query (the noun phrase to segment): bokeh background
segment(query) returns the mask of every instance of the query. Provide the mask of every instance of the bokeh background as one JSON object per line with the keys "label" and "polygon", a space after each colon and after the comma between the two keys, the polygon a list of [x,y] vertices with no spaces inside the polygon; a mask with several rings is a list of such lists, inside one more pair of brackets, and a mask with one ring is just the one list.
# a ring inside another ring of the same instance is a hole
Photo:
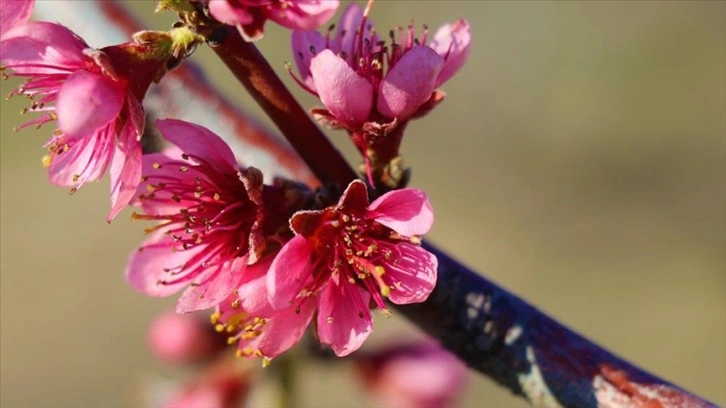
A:
{"label": "bokeh background", "polygon": [[[511,1],[378,1],[372,14],[380,31],[412,20],[434,27],[462,16],[470,20],[474,37],[470,62],[444,88],[449,98],[426,118],[410,124],[402,151],[413,170],[412,185],[429,191],[437,215],[436,224],[428,239],[616,353],[722,406],[726,399],[726,2],[515,2]],[[0,403],[3,407],[136,406],[139,384],[158,368],[145,348],[145,332],[149,319],[174,301],[145,298],[128,288],[121,273],[128,255],[143,238],[143,223],[130,221],[128,211],[110,225],[104,221],[109,206],[107,181],[85,187],[73,197],[48,184],[40,159],[52,127],[13,133],[24,99],[2,100],[0,150],[0,232],[1,326]],[[301,407],[366,406],[363,394],[347,374],[351,367],[312,365],[305,369]],[[483,377],[473,374],[461,407],[518,407],[526,405]],[[258,111],[206,48],[200,49],[193,59],[210,68],[214,82],[236,101]],[[284,61],[291,61],[287,33],[272,27],[259,46],[284,76]],[[400,315],[379,320],[373,342],[382,342],[401,331],[416,331]],[[152,14],[153,2],[131,2],[134,12],[152,28],[168,28],[173,16]],[[330,134],[353,163],[358,161],[342,134]],[[3,96],[18,83],[13,80],[0,83]],[[298,92],[307,107],[316,101]]]}

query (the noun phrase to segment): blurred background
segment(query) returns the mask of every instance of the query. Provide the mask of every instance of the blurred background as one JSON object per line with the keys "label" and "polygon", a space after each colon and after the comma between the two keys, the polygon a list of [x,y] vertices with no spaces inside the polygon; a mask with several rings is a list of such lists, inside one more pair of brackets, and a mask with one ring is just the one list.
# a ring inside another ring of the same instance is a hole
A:
{"label": "blurred background", "polygon": [[[472,23],[473,43],[469,64],[443,87],[448,99],[425,118],[410,124],[402,151],[413,172],[412,185],[429,192],[438,218],[429,239],[476,269],[617,354],[720,405],[726,405],[726,23],[726,2],[515,2],[511,1],[378,1],[371,14],[381,32],[414,20],[434,28],[463,16]],[[9,407],[94,406],[114,407],[137,405],[137,390],[148,374],[159,369],[145,348],[146,328],[151,317],[172,305],[175,299],[150,299],[134,292],[124,281],[123,268],[128,255],[143,238],[144,223],[130,221],[128,210],[111,224],[104,222],[109,206],[107,181],[87,186],[73,196],[49,185],[40,160],[52,128],[11,132],[24,119],[15,114],[27,103],[21,97],[2,102],[0,149],[0,232],[1,326],[0,405]],[[351,369],[342,364],[332,367],[313,365],[305,368],[301,406],[366,406],[360,388],[346,375]],[[462,407],[520,407],[526,405],[485,378],[473,373]],[[259,112],[209,50],[202,46],[192,58],[210,69],[210,77],[234,100]],[[258,45],[292,88],[296,88],[284,72],[284,62],[291,61],[288,34],[269,24],[267,35]],[[378,320],[371,344],[378,344],[402,331],[416,331],[401,315]],[[153,2],[129,2],[148,28],[168,29],[172,15],[152,15]],[[354,164],[359,161],[343,134],[330,135]],[[12,80],[0,83],[3,96],[19,82]],[[312,107],[317,101],[297,91],[305,106]],[[108,45],[86,38],[93,47]]]}

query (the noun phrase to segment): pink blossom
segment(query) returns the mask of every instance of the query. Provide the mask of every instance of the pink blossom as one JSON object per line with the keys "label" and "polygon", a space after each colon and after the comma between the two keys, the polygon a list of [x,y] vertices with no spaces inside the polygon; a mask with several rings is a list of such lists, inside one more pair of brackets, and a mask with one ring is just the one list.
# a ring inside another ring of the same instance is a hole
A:
{"label": "pink blossom", "polygon": [[203,127],[177,120],[160,120],[155,123],[162,136],[177,147],[165,152],[145,155],[143,159],[143,178],[133,204],[140,206],[145,214],[132,214],[135,219],[159,220],[160,224],[147,230],[151,235],[132,256],[126,271],[126,277],[134,288],[150,296],[168,296],[189,285],[177,304],[177,312],[189,312],[213,307],[229,296],[236,287],[249,264],[256,262],[265,249],[265,242],[262,226],[264,214],[262,210],[263,194],[262,174],[256,169],[239,169],[231,150],[219,137]]}
{"label": "pink blossom", "polygon": [[220,137],[203,127],[182,121],[169,119],[157,121],[156,126],[165,139],[177,146],[160,153],[145,155],[143,159],[143,178],[132,204],[140,207],[143,213],[133,213],[135,219],[157,220],[161,223],[146,230],[151,235],[132,256],[126,270],[126,277],[132,287],[149,296],[166,297],[188,286],[177,303],[176,312],[185,313],[214,307],[231,295],[238,288],[244,273],[264,273],[268,268],[258,261],[266,250],[267,240],[283,229],[287,218],[292,211],[286,205],[296,198],[293,190],[286,191],[277,186],[264,186],[262,173],[254,168],[239,168],[231,150]]}
{"label": "pink blossom", "polygon": [[150,325],[147,337],[148,348],[157,359],[166,363],[177,364],[191,363],[213,357],[222,347],[224,343],[220,342],[220,338],[211,329],[207,320],[197,315],[183,315],[168,311],[157,316]]}
{"label": "pink blossom", "polygon": [[452,354],[436,345],[428,342],[416,344],[397,344],[374,352],[357,360],[368,392],[373,396],[378,406],[385,408],[442,408],[454,406],[465,385],[467,374],[467,367]]}
{"label": "pink blossom", "polygon": [[379,40],[372,23],[357,4],[351,4],[344,12],[334,38],[329,34],[325,37],[316,32],[294,31],[292,38],[292,46],[297,66],[302,78],[301,83],[311,92],[319,96],[327,111],[315,111],[319,116],[323,116],[327,123],[355,132],[368,122],[380,124],[396,121],[400,125],[412,118],[423,114],[443,98],[443,94],[435,92],[436,88],[452,76],[464,63],[469,53],[470,35],[468,23],[464,20],[443,26],[437,32],[433,41],[427,47],[427,29],[418,39],[412,26],[397,33],[391,31],[391,45],[387,46]]}
{"label": "pink blossom", "polygon": [[296,305],[299,309],[314,301],[317,309],[317,331],[320,342],[331,345],[337,356],[344,356],[358,349],[373,330],[369,302],[387,312],[384,296],[397,304],[422,303],[429,295],[436,284],[437,258],[420,246],[420,236],[428,232],[433,222],[433,212],[425,193],[415,189],[396,190],[385,194],[369,204],[366,187],[363,182],[356,180],[350,184],[336,206],[317,211],[300,211],[291,218],[290,225],[296,235],[281,250],[273,262],[267,275],[268,297],[274,308],[283,309]]}
{"label": "pink blossom", "polygon": [[112,207],[108,217],[109,222],[126,206],[136,190],[141,176],[141,146],[139,141],[144,129],[144,112],[141,102],[150,84],[164,72],[166,56],[159,55],[147,45],[127,43],[98,50],[92,49],[79,37],[62,25],[44,22],[32,22],[14,28],[5,33],[0,44],[0,57],[5,67],[10,68],[13,76],[26,77],[28,81],[14,92],[34,99],[29,109],[42,115],[20,126],[41,125],[57,118],[59,128],[47,145],[50,151],[43,161],[48,168],[50,182],[58,186],[71,187],[72,193],[89,181],[97,181],[109,170],[111,181],[111,195]]}
{"label": "pink blossom", "polygon": [[34,0],[0,0],[0,40],[8,30],[14,27],[25,23],[29,20],[33,10],[35,2]]}
{"label": "pink blossom", "polygon": [[215,19],[225,24],[238,26],[243,36],[250,41],[259,39],[263,36],[265,22],[269,19],[287,28],[302,30],[310,30],[318,28],[327,22],[335,13],[339,5],[339,0],[210,0],[209,5],[210,13]]}

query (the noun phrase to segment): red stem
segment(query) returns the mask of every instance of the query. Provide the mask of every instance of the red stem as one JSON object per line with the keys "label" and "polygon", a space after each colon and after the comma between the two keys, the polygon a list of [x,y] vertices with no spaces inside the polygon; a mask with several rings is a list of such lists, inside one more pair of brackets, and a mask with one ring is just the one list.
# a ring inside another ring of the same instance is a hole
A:
{"label": "red stem", "polygon": [[213,47],[214,51],[271,119],[323,184],[336,184],[344,188],[351,181],[357,177],[355,172],[298,103],[254,44],[245,41],[235,29],[228,29],[218,46]]}

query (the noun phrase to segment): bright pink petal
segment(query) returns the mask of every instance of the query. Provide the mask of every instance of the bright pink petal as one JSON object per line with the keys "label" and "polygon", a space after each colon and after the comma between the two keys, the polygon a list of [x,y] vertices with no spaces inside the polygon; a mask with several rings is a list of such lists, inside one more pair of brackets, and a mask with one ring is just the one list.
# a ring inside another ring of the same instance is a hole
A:
{"label": "bright pink petal", "polygon": [[223,172],[229,170],[236,171],[237,167],[237,163],[233,153],[227,144],[218,136],[204,127],[180,120],[168,119],[156,121],[155,125],[165,139],[178,147],[184,152],[188,154],[194,158],[198,158],[205,161],[211,165],[219,168]]}
{"label": "bright pink petal", "polygon": [[396,118],[402,121],[406,120],[425,102],[429,99],[435,88],[436,80],[444,64],[444,59],[429,47],[419,45],[414,47],[407,52],[385,76],[380,85],[377,106],[377,111],[390,119]]}
{"label": "bright pink petal", "polygon": [[404,304],[419,303],[426,300],[436,285],[437,277],[438,260],[435,256],[420,246],[405,243],[401,243],[396,246],[399,251],[396,255],[396,262],[392,264],[387,264],[384,279],[390,279],[395,281],[394,287],[389,294],[389,299],[396,304]]}
{"label": "bright pink petal", "polygon": [[[348,355],[360,348],[363,343],[373,330],[373,325],[368,304],[370,297],[369,293],[357,286],[346,283],[339,283],[330,281],[322,291],[320,295],[317,325],[317,332],[321,343],[329,344],[337,356],[342,357]],[[363,303],[354,302],[355,298],[361,298]]]}
{"label": "bright pink petal", "polygon": [[122,108],[125,96],[125,89],[119,83],[104,75],[91,73],[87,71],[80,70],[70,75],[60,88],[56,105],[56,110],[58,117],[58,124],[61,131],[69,137],[74,138],[86,136],[109,123],[117,118]]}
{"label": "bright pink petal", "polygon": [[68,73],[76,69],[81,68],[94,63],[83,52],[88,46],[81,38],[62,25],[46,22],[31,22],[16,27],[4,33],[0,46],[0,58],[5,66],[12,67],[15,72],[20,74],[35,73],[46,73],[57,72],[64,68],[68,69],[62,72]]}
{"label": "bright pink petal", "polygon": [[401,235],[406,236],[425,235],[431,228],[434,221],[434,214],[430,203],[425,192],[420,190],[407,188],[408,189],[395,190],[387,193],[378,198],[368,206],[369,213],[366,217],[374,219],[377,222],[390,228]]}
{"label": "bright pink petal", "polygon": [[467,20],[461,19],[451,24],[447,24],[439,28],[429,46],[433,49],[441,56],[445,58],[445,63],[436,81],[435,87],[439,86],[453,76],[465,63],[469,55],[471,38],[470,26]]}
{"label": "bright pink petal", "polygon": [[268,317],[274,313],[268,299],[267,280],[267,274],[274,258],[273,256],[265,256],[253,265],[248,265],[246,270],[243,275],[238,288],[238,297],[241,302],[241,308],[251,315],[262,317]]}
{"label": "bright pink petal", "polygon": [[32,13],[35,1],[33,0],[0,0],[0,40],[4,34],[12,28],[28,21]]}
{"label": "bright pink petal", "polygon": [[313,30],[325,24],[335,13],[339,5],[339,0],[299,0],[295,2],[282,3],[268,12],[268,17],[273,21],[285,27],[298,30]]}
{"label": "bright pink petal", "polygon": [[340,121],[352,129],[357,129],[368,119],[373,103],[373,87],[367,80],[359,75],[342,59],[337,56],[331,51],[326,49],[313,58],[311,64],[311,71],[315,86],[322,102],[329,111]]}
{"label": "bright pink petal", "polygon": [[241,257],[219,265],[209,267],[206,271],[194,279],[196,283],[187,288],[177,302],[176,309],[176,313],[188,313],[208,309],[222,303],[237,287],[244,273],[247,266],[247,257]]}
{"label": "bright pink petal", "polygon": [[[111,163],[115,148],[115,137],[110,128],[106,127],[84,138],[66,141],[64,136],[57,140],[60,146],[48,169],[49,181],[56,186],[80,188],[87,182],[98,181],[104,174]],[[68,149],[63,148],[68,144]]]}
{"label": "bright pink petal", "polygon": [[283,309],[289,307],[305,284],[311,277],[313,272],[311,262],[312,248],[305,238],[301,236],[296,236],[286,243],[282,248],[273,261],[267,276],[268,298],[274,309]]}
{"label": "bright pink petal", "polygon": [[209,8],[210,14],[218,21],[230,25],[243,25],[251,23],[254,19],[253,15],[249,11],[247,7],[239,6],[233,4],[234,2],[227,0],[211,0],[209,3]]}
{"label": "bright pink petal", "polygon": [[307,298],[300,306],[294,305],[282,310],[271,318],[264,327],[264,332],[257,346],[262,353],[269,358],[273,358],[289,349],[299,342],[305,332],[311,321],[317,306],[316,298]]}
{"label": "bright pink petal", "polygon": [[109,222],[128,205],[136,193],[141,181],[142,169],[142,148],[140,143],[137,139],[134,125],[128,122],[122,129],[117,142],[114,156],[109,170],[111,185],[111,209],[107,217],[107,221]]}
{"label": "bright pink petal", "polygon": [[311,90],[316,91],[310,68],[312,58],[325,49],[326,40],[321,34],[316,31],[294,31],[291,40],[291,45],[295,62],[302,80]]}
{"label": "bright pink petal", "polygon": [[148,238],[137,251],[132,254],[125,270],[126,279],[135,290],[152,297],[165,297],[170,296],[189,284],[185,279],[173,284],[165,284],[161,281],[169,282],[179,277],[170,272],[187,262],[205,248],[204,246],[196,246],[186,250],[180,250],[170,235],[166,235],[163,231],[159,231]]}

